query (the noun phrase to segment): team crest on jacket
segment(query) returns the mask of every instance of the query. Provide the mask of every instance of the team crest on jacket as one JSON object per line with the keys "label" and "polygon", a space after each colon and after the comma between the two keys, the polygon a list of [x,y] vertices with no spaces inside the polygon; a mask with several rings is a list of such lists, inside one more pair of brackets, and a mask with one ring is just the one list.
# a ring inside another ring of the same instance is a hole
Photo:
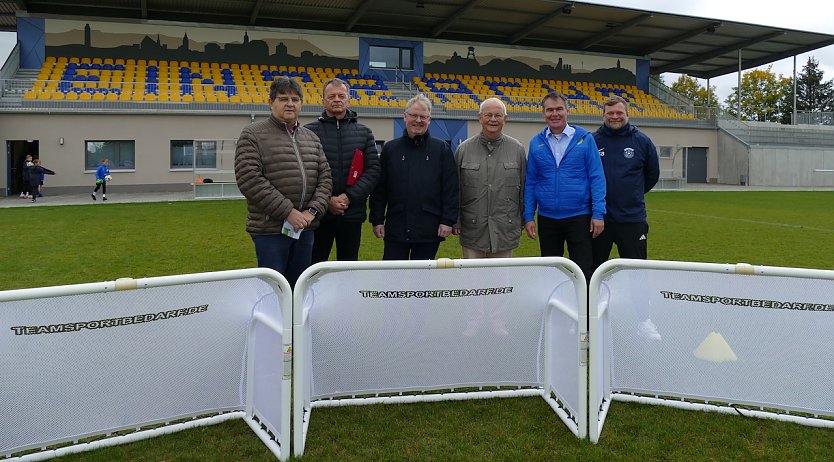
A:
{"label": "team crest on jacket", "polygon": [[598,151],[600,157],[604,157],[605,153],[605,149],[603,148],[599,148]]}
{"label": "team crest on jacket", "polygon": [[634,149],[632,148],[626,148],[623,150],[624,156],[624,157],[628,159],[633,158],[634,154]]}

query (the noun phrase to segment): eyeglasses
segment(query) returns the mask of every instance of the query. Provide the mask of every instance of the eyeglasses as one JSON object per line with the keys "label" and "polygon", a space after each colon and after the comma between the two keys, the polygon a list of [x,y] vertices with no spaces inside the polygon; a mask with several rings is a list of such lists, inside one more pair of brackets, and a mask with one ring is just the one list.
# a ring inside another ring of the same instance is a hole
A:
{"label": "eyeglasses", "polygon": [[429,115],[419,115],[408,112],[405,112],[406,116],[414,120],[419,121],[426,121],[430,120],[431,116]]}
{"label": "eyeglasses", "polygon": [[494,118],[494,119],[499,121],[504,119],[506,115],[498,113],[497,114],[487,113],[481,113],[480,115],[486,119],[489,120]]}

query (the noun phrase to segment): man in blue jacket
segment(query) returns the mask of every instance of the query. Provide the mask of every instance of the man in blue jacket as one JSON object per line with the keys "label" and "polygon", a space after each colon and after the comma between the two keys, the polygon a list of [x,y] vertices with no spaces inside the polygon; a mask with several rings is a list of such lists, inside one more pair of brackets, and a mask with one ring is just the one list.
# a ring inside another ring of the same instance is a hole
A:
{"label": "man in blue jacket", "polygon": [[543,115],[548,126],[530,141],[528,154],[524,201],[524,217],[526,234],[532,239],[536,239],[536,224],[533,217],[538,214],[538,228],[540,236],[541,256],[563,256],[566,241],[570,259],[578,265],[588,280],[592,273],[592,240],[600,235],[604,229],[606,184],[602,166],[592,134],[581,127],[568,125],[568,104],[564,95],[552,91],[542,99]]}
{"label": "man in blue jacket", "polygon": [[593,242],[594,270],[608,259],[613,243],[617,245],[619,256],[623,258],[647,259],[647,240],[649,229],[645,204],[645,194],[651,190],[659,179],[659,161],[656,148],[650,138],[629,123],[626,100],[618,96],[612,96],[604,104],[603,125],[594,134],[605,174],[607,189],[606,203],[607,207],[605,231]]}

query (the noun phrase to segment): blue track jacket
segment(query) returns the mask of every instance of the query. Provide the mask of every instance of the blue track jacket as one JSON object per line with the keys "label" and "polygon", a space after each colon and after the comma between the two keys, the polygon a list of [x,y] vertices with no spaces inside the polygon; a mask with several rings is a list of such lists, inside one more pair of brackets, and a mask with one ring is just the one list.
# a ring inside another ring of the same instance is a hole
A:
{"label": "blue track jacket", "polygon": [[538,214],[555,219],[562,219],[591,213],[592,218],[602,220],[606,212],[606,183],[596,144],[590,132],[578,126],[574,126],[575,133],[558,167],[546,138],[549,128],[545,129],[531,139],[529,146],[524,199],[524,223],[532,221],[538,208]]}

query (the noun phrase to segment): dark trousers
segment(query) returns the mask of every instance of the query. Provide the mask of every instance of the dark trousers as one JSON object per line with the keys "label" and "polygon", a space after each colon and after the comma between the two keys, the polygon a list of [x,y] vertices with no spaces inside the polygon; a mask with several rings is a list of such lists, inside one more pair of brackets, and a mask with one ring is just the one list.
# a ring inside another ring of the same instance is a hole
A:
{"label": "dark trousers", "polygon": [[439,248],[440,242],[418,243],[413,243],[385,240],[384,245],[383,260],[429,260],[434,259]]}
{"label": "dark trousers", "polygon": [[93,193],[97,192],[101,187],[102,193],[102,194],[106,194],[106,182],[101,182],[103,183],[96,183],[95,189],[94,189]]}
{"label": "dark trousers", "polygon": [[282,234],[250,235],[254,243],[258,267],[271,268],[282,274],[293,288],[301,273],[310,266],[314,239],[314,230],[302,231],[298,240]]}
{"label": "dark trousers", "polygon": [[312,263],[316,263],[328,260],[334,241],[336,246],[336,261],[358,261],[358,256],[361,239],[362,222],[348,222],[338,219],[328,219],[321,222],[319,227],[315,231],[315,238],[312,253]]}
{"label": "dark trousers", "polygon": [[593,269],[594,271],[609,258],[613,245],[616,244],[620,258],[641,259],[647,259],[647,241],[649,230],[649,226],[647,222],[629,223],[620,223],[606,222],[604,232],[593,241]]}
{"label": "dark trousers", "polygon": [[540,246],[542,256],[564,256],[564,247],[566,242],[569,258],[579,266],[588,281],[592,273],[592,235],[590,231],[590,223],[591,215],[583,215],[562,219],[552,219],[538,214],[538,230]]}

